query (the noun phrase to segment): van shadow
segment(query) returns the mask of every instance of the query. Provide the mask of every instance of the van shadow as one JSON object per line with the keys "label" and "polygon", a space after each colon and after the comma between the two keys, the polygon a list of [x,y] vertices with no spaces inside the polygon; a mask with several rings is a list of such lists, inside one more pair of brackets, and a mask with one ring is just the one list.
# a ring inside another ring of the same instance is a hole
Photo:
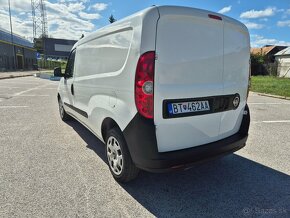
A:
{"label": "van shadow", "polygon": [[[290,217],[290,176],[235,154],[223,158],[197,165],[190,170],[161,174],[156,174],[144,172],[140,173],[137,179],[127,184],[120,184],[124,189],[145,208],[154,215],[158,217],[261,217]],[[77,122],[68,122],[86,143],[88,148],[92,149],[102,160],[106,162],[104,145],[91,133],[87,129]]]}

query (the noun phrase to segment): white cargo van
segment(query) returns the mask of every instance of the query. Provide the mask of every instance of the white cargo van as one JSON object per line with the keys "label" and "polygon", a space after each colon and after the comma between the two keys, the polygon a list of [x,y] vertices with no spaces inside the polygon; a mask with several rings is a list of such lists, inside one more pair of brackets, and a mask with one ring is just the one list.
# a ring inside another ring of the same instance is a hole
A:
{"label": "white cargo van", "polygon": [[105,143],[109,169],[117,181],[126,182],[136,177],[140,169],[155,172],[160,172],[187,168],[197,162],[234,152],[243,147],[247,140],[250,118],[247,100],[249,81],[250,44],[248,30],[242,23],[223,15],[208,11],[184,7],[168,6],[153,6],[98,30],[78,41],[74,46],[70,54],[64,77],[60,82],[58,90],[58,99],[61,118],[65,120],[72,117],[79,121]]}

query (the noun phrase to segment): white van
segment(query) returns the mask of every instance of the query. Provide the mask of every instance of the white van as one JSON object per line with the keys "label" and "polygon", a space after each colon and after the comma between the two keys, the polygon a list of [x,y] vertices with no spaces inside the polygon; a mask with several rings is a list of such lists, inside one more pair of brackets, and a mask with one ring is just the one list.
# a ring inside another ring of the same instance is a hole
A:
{"label": "white van", "polygon": [[115,179],[121,182],[126,182],[136,177],[140,169],[152,172],[161,172],[188,168],[197,162],[234,152],[243,147],[247,140],[250,118],[247,102],[249,79],[250,42],[248,30],[242,23],[223,15],[208,11],[184,7],[168,6],[153,6],[99,30],[77,41],[70,54],[64,77],[60,82],[58,90],[58,99],[61,118],[65,120],[72,117],[79,121],[105,143],[109,168]]}

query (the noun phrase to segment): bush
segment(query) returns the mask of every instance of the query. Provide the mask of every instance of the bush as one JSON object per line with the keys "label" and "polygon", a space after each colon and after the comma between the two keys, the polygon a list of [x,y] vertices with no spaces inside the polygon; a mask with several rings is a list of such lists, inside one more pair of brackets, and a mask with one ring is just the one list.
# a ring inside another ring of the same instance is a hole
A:
{"label": "bush", "polygon": [[56,67],[62,67],[60,68],[65,69],[66,65],[66,61],[60,61],[50,60],[40,59],[38,60],[37,61],[38,67],[44,69],[49,69],[51,70],[55,68]]}

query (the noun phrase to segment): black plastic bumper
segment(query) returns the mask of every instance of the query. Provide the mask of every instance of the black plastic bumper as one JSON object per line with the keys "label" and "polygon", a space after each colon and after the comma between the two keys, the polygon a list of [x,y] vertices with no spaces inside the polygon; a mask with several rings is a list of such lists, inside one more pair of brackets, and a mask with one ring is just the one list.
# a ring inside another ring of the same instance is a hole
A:
{"label": "black plastic bumper", "polygon": [[250,121],[250,113],[247,105],[246,105],[241,126],[239,132],[231,136],[221,140],[203,145],[171,152],[158,152],[155,130],[155,126],[152,120],[146,119],[141,116],[138,113],[125,129],[124,134],[132,159],[136,166],[147,171],[156,172],[161,172],[175,170],[181,168],[185,168],[189,167],[195,163],[218,157],[227,154],[232,153],[244,147],[248,136],[248,132]]}

